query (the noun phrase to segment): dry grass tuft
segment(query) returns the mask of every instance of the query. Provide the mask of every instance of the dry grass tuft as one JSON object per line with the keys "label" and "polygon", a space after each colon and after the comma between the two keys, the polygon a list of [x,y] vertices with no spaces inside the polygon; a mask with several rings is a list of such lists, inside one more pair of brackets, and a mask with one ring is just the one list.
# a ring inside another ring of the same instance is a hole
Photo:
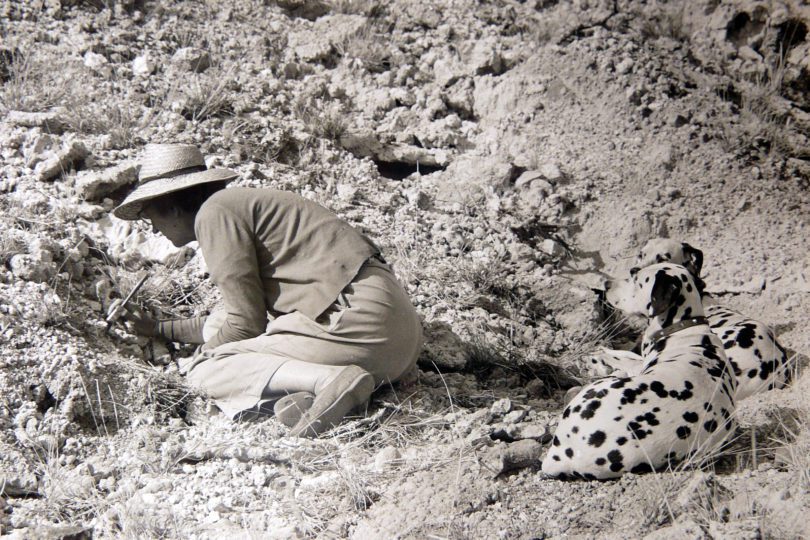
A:
{"label": "dry grass tuft", "polygon": [[347,131],[349,126],[348,116],[341,105],[333,102],[325,106],[321,104],[299,104],[294,107],[294,115],[301,120],[306,127],[307,131],[317,137],[326,139],[337,143]]}
{"label": "dry grass tuft", "polygon": [[332,12],[353,15],[362,15],[371,18],[378,18],[384,15],[386,10],[385,3],[378,0],[330,0],[328,3]]}
{"label": "dry grass tuft", "polygon": [[382,73],[392,68],[395,61],[389,42],[391,33],[394,25],[381,18],[371,19],[357,32],[346,38],[343,42],[336,45],[337,52],[341,57],[358,60],[366,70],[372,73]]}
{"label": "dry grass tuft", "polygon": [[639,15],[640,26],[639,31],[644,39],[656,39],[662,37],[673,39],[679,41],[686,41],[689,37],[689,32],[686,26],[685,16],[685,12],[688,5],[686,2],[679,2],[675,5],[671,5],[665,2],[661,3],[657,2],[650,6],[653,12],[645,11]]}
{"label": "dry grass tuft", "polygon": [[16,52],[12,55],[12,59],[9,69],[9,80],[2,84],[0,88],[0,109],[6,111],[13,110],[33,112],[44,112],[64,104],[72,95],[70,82],[72,79],[65,69],[59,70],[55,69],[51,61],[40,54],[32,53]]}
{"label": "dry grass tuft", "polygon": [[180,114],[189,121],[198,122],[214,117],[228,115],[233,113],[233,101],[229,87],[235,79],[235,68],[225,71],[221,71],[214,68],[210,69],[200,74],[192,74],[182,87],[176,87],[175,92],[179,95],[175,97],[180,104]]}
{"label": "dry grass tuft", "polygon": [[14,255],[27,252],[27,247],[21,240],[14,236],[5,233],[0,235],[0,265],[7,266],[10,260]]}

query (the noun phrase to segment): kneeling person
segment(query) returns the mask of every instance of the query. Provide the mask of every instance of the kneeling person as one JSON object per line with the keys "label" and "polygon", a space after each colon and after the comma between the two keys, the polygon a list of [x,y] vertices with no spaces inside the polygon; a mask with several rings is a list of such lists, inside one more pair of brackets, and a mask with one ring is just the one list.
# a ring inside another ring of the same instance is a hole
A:
{"label": "kneeling person", "polygon": [[178,247],[197,240],[212,278],[223,296],[224,310],[219,317],[158,321],[130,314],[141,333],[187,343],[203,343],[198,354],[179,363],[191,383],[213,398],[221,410],[233,418],[254,412],[270,401],[278,400],[274,409],[295,436],[316,436],[337,425],[351,409],[366,402],[377,384],[395,381],[414,365],[423,340],[419,319],[406,293],[372,241],[328,210],[293,193],[270,189],[223,188],[238,175],[228,169],[207,169],[198,148],[188,145],[148,145],[142,161],[138,186],[112,213],[125,220],[145,219]]}

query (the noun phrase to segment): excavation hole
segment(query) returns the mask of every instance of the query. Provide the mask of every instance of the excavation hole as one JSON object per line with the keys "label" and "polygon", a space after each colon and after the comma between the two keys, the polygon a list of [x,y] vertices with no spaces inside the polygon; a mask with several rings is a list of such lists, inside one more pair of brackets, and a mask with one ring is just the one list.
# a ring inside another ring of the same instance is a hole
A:
{"label": "excavation hole", "polygon": [[402,162],[395,162],[376,160],[374,161],[381,176],[394,180],[401,180],[417,172],[423,175],[430,174],[434,172],[444,170],[445,167],[436,165],[414,164]]}

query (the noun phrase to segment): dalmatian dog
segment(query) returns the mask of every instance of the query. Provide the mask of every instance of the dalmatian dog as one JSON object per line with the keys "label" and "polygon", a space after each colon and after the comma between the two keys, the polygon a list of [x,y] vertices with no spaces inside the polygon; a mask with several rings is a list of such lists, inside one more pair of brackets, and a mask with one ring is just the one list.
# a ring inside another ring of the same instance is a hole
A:
{"label": "dalmatian dog", "polygon": [[[722,306],[710,304],[711,300],[704,293],[705,284],[700,277],[703,261],[703,252],[687,243],[662,238],[648,241],[642,249],[638,257],[636,267],[644,267],[654,263],[669,262],[682,265],[690,272],[702,297],[705,313],[713,332],[721,338],[725,352],[737,378],[736,401],[765,390],[784,387],[789,378],[790,372],[787,353],[777,340],[772,329],[762,322],[748,318],[737,312]],[[602,376],[615,370],[630,374],[638,371],[642,365],[641,358],[630,352],[604,349],[601,353],[588,358],[588,373],[594,376]]]}
{"label": "dalmatian dog", "polygon": [[643,364],[638,373],[631,376],[608,376],[584,386],[564,409],[548,452],[542,463],[543,472],[552,477],[595,479],[615,478],[627,472],[638,473],[656,470],[689,458],[703,457],[720,447],[734,428],[736,380],[719,337],[711,331],[705,317],[699,291],[689,271],[682,266],[661,262],[633,272],[630,279],[612,284],[607,291],[608,301],[626,312],[647,317],[647,324],[642,341]]}

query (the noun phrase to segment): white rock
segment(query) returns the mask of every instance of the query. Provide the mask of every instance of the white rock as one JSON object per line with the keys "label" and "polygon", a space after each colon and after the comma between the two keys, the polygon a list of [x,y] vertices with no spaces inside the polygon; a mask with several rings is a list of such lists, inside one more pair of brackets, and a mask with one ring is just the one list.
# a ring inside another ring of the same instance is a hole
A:
{"label": "white rock", "polygon": [[401,458],[401,454],[397,448],[388,446],[380,450],[376,455],[374,459],[374,469],[378,472],[382,472],[398,462]]}
{"label": "white rock", "polygon": [[102,69],[108,65],[108,61],[103,55],[99,54],[93,52],[88,50],[84,56],[84,62],[85,66],[91,69],[98,70]]}
{"label": "white rock", "polygon": [[148,54],[144,54],[136,57],[132,62],[132,71],[137,76],[146,77],[152,74],[155,69],[155,65]]}
{"label": "white rock", "polygon": [[631,71],[633,67],[634,63],[631,58],[625,58],[620,62],[616,65],[616,69],[617,73],[621,74],[625,74]]}
{"label": "white rock", "polygon": [[512,410],[512,401],[508,398],[501,398],[493,403],[490,409],[492,414],[502,416],[508,413]]}
{"label": "white rock", "polygon": [[559,257],[564,255],[565,251],[564,247],[553,239],[546,239],[541,243],[541,248],[543,252],[554,257]]}
{"label": "white rock", "polygon": [[99,171],[83,171],[78,174],[76,178],[76,191],[79,196],[88,201],[97,201],[102,199],[111,193],[128,184],[133,183],[137,180],[138,164],[127,162]]}
{"label": "white rock", "polygon": [[547,162],[542,165],[539,169],[539,171],[549,182],[556,183],[563,180],[564,176],[559,167],[556,163],[552,162]]}
{"label": "white rock", "polygon": [[211,59],[209,53],[203,50],[191,47],[184,47],[177,50],[171,58],[172,65],[180,69],[197,73],[202,73],[211,66]]}
{"label": "white rock", "polygon": [[508,413],[504,415],[503,422],[509,424],[515,424],[521,422],[525,418],[526,414],[526,410],[513,410]]}

